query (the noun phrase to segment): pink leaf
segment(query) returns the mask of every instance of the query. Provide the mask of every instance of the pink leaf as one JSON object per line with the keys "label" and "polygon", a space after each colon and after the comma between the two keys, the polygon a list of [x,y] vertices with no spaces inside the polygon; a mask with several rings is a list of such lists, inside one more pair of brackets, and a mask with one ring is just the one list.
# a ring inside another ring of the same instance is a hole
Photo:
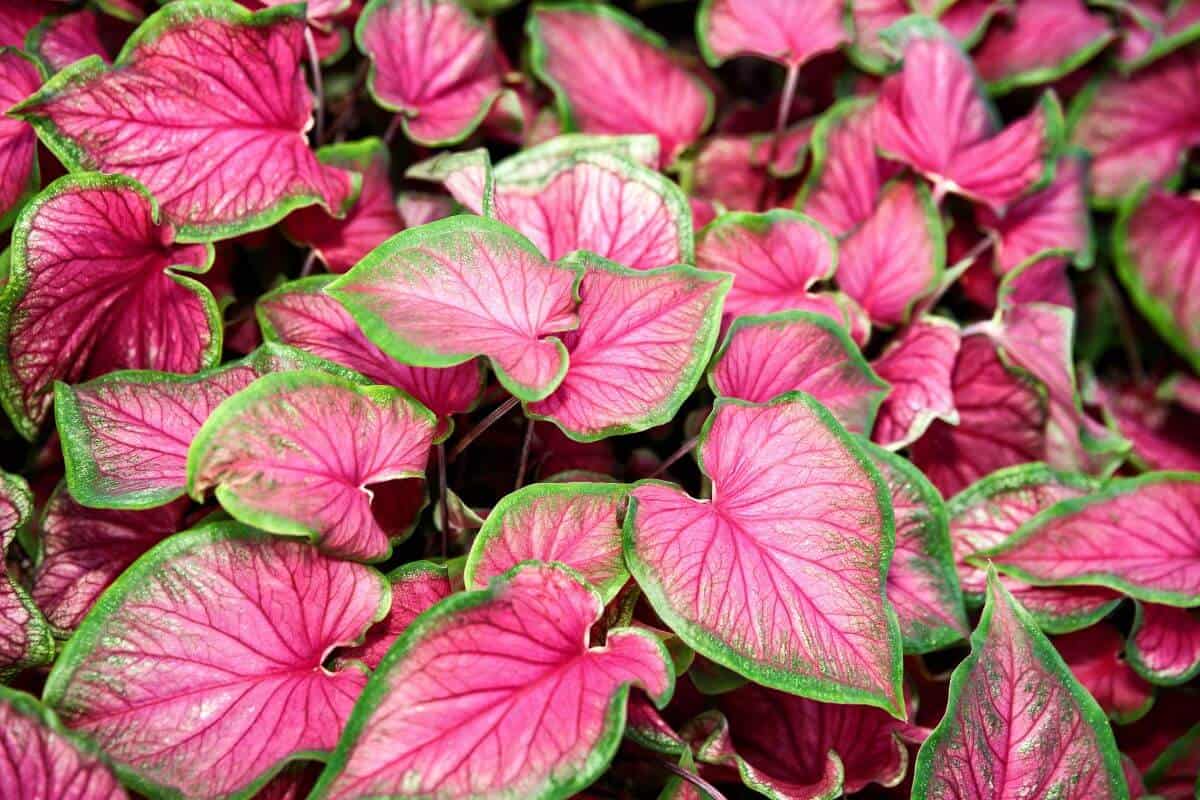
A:
{"label": "pink leaf", "polygon": [[609,602],[629,579],[621,549],[621,528],[618,516],[623,512],[628,491],[624,485],[600,483],[566,483],[529,486],[504,497],[493,509],[476,537],[466,564],[464,579],[468,589],[484,588],[493,580],[525,561],[558,562],[575,570],[599,592],[604,602]]}
{"label": "pink leaf", "polygon": [[913,796],[938,800],[945,798],[980,800],[1003,797],[1054,797],[1060,800],[1121,800],[1128,796],[1112,732],[1100,708],[1075,679],[1047,639],[1007,591],[993,578],[988,585],[988,602],[971,641],[971,654],[954,670],[946,715],[919,751],[914,771]]}
{"label": "pink leaf", "polygon": [[28,51],[39,58],[53,73],[89,56],[97,56],[107,63],[111,63],[131,29],[108,16],[87,8],[58,17],[47,19],[32,32],[26,45]]}
{"label": "pink leaf", "polygon": [[22,48],[27,34],[46,16],[62,10],[62,7],[51,0],[0,0],[0,46]]}
{"label": "pink leaf", "polygon": [[[0,470],[0,682],[28,668],[48,663],[54,659],[55,647],[51,632],[38,608],[7,567],[8,550],[18,531],[29,522],[33,509],[33,497],[25,480]],[[3,788],[4,763],[0,761],[0,788]]]}
{"label": "pink leaf", "polygon": [[697,39],[707,62],[714,67],[734,56],[753,55],[776,61],[789,68],[797,68],[819,54],[833,50],[851,40],[844,5],[840,0],[812,0],[798,7],[785,0],[705,0],[699,10],[696,23]]}
{"label": "pink leaf", "polygon": [[42,798],[48,800],[127,800],[128,796],[92,747],[75,739],[65,732],[55,716],[32,697],[23,693],[0,687],[0,764],[0,795],[9,798]]}
{"label": "pink leaf", "polygon": [[283,221],[282,229],[291,240],[311,249],[332,273],[345,272],[379,244],[406,227],[395,201],[389,176],[390,160],[386,146],[380,139],[372,138],[360,142],[334,144],[321,148],[316,154],[321,163],[341,169],[360,173],[362,182],[360,193],[342,218],[335,217],[319,206],[309,206],[293,212]]}
{"label": "pink leaf", "polygon": [[101,595],[123,571],[154,545],[182,528],[189,503],[184,497],[160,507],[144,511],[91,509],[78,504],[64,488],[60,487],[51,497],[44,510],[40,526],[38,563],[33,578],[32,596],[50,624],[59,631],[68,632],[76,628]]}
{"label": "pink leaf", "polygon": [[1097,625],[1053,639],[1054,646],[1081,685],[1085,688],[1113,721],[1119,724],[1127,724],[1140,718],[1147,713],[1154,702],[1154,688],[1140,677],[1122,657],[1125,642],[1120,633],[1112,624],[1102,622]]}
{"label": "pink leaf", "polygon": [[877,375],[893,387],[881,405],[872,436],[874,441],[894,451],[908,446],[921,437],[935,420],[941,420],[949,425],[956,425],[959,421],[952,385],[952,375],[961,343],[961,336],[956,324],[940,317],[925,316],[910,323],[872,364]]}
{"label": "pink leaf", "polygon": [[1190,0],[1166,4],[1155,2],[1151,0],[1127,0],[1114,5],[1114,10],[1121,13],[1124,26],[1116,60],[1123,71],[1130,72],[1137,70],[1195,40],[1200,30],[1200,6]]}
{"label": "pink leaf", "polygon": [[1076,307],[1071,280],[1067,273],[1068,262],[1064,258],[1054,255],[1047,255],[1033,258],[1020,265],[1001,279],[997,288],[997,307],[1006,307],[1030,304],[1046,304],[1072,310]]}
{"label": "pink leaf", "polygon": [[418,227],[427,223],[450,216],[455,212],[455,202],[448,196],[423,192],[411,191],[400,191],[397,197],[396,204],[405,227]]}
{"label": "pink leaf", "polygon": [[859,303],[875,324],[889,326],[906,322],[915,303],[929,295],[940,285],[945,264],[945,237],[938,211],[924,186],[900,180],[885,187],[873,214],[842,243],[836,278],[839,287]]}
{"label": "pink leaf", "polygon": [[1042,460],[1045,453],[1046,404],[1043,387],[1032,376],[1009,367],[1001,360],[993,343],[984,334],[963,337],[952,377],[953,405],[958,412],[959,422],[953,426],[939,420],[933,422],[924,435],[911,446],[912,459],[938,489],[947,497],[996,469],[1017,464]]}
{"label": "pink leaf", "polygon": [[502,60],[491,29],[454,0],[372,0],[361,14],[355,32],[357,48],[371,60],[369,87],[378,104],[398,113],[409,139],[427,146],[445,145],[461,141],[479,125],[501,91]]}
{"label": "pink leaf", "polygon": [[870,433],[877,410],[890,388],[878,377],[842,328],[826,317],[808,312],[796,311],[760,317],[740,317],[735,320],[715,357],[709,373],[709,384],[716,395],[758,403],[768,402],[788,392],[804,391],[824,405],[843,426],[854,433]]}
{"label": "pink leaf", "polygon": [[832,277],[837,263],[836,245],[824,229],[805,216],[781,208],[761,214],[737,213],[723,214],[703,229],[698,236],[696,262],[702,269],[732,273],[734,281],[725,302],[724,312],[731,317],[756,314],[765,314],[797,308],[812,301],[813,295],[809,290],[817,282]]}
{"label": "pink leaf", "polygon": [[402,392],[383,386],[360,387],[332,375],[308,370],[264,376],[226,401],[211,414],[192,442],[188,459],[188,492],[198,500],[211,487],[224,508],[235,518],[282,535],[305,537],[321,544],[329,552],[362,560],[383,560],[391,551],[390,537],[404,531],[385,529],[373,514],[371,485],[423,476],[436,425],[433,415]]}
{"label": "pink leaf", "polygon": [[0,297],[0,326],[6,329],[0,356],[0,397],[21,434],[33,437],[50,410],[54,380],[73,381],[124,368],[193,372],[217,363],[221,350],[220,312],[210,292],[194,279],[175,274],[175,270],[205,272],[213,260],[211,245],[175,245],[172,226],[159,222],[157,205],[144,188],[123,176],[71,175],[56,181],[25,208],[13,232],[10,279]]}
{"label": "pink leaf", "polygon": [[1173,470],[1200,471],[1200,442],[1196,442],[1195,431],[1200,430],[1200,418],[1182,403],[1170,403],[1161,398],[1159,382],[1145,382],[1111,386],[1096,386],[1094,390],[1106,417],[1131,444],[1130,460],[1145,470]]}
{"label": "pink leaf", "polygon": [[1193,610],[1151,603],[1138,603],[1135,623],[1128,642],[1127,655],[1129,662],[1138,673],[1154,684],[1174,685],[1186,683],[1200,671],[1200,616]]}
{"label": "pink leaf", "polygon": [[33,124],[44,142],[69,169],[123,173],[143,183],[161,203],[164,215],[188,240],[222,238],[271,226],[294,208],[319,203],[339,214],[357,190],[356,180],[343,170],[322,166],[308,149],[304,135],[311,121],[311,103],[302,68],[304,19],[299,9],[288,7],[253,14],[231,3],[184,3],[165,6],[133,34],[112,69],[91,58],[70,65],[12,112]]}
{"label": "pink leaf", "polygon": [[649,271],[630,270],[584,253],[568,263],[585,268],[579,290],[578,329],[564,334],[562,339],[569,353],[570,366],[561,384],[547,398],[526,405],[531,418],[550,420],[577,441],[591,441],[617,434],[638,432],[671,421],[700,380],[718,337],[723,297],[731,284],[729,276],[681,266]]}
{"label": "pink leaf", "polygon": [[288,283],[260,297],[257,304],[259,322],[265,339],[289,345],[359,372],[373,383],[395,386],[409,393],[439,417],[439,438],[448,435],[452,429],[452,415],[468,412],[475,407],[484,389],[482,369],[476,360],[445,368],[415,367],[395,361],[367,339],[349,312],[331,296],[321,290],[330,283],[331,276],[313,276]]}
{"label": "pink leaf", "polygon": [[566,373],[569,356],[565,345],[552,335],[576,328],[575,294],[580,275],[575,269],[549,264],[531,242],[506,226],[484,218],[458,216],[402,232],[371,253],[346,275],[340,277],[325,289],[347,307],[369,339],[395,359],[418,366],[454,366],[478,355],[488,356],[502,385],[526,402],[543,399],[557,388]]}
{"label": "pink leaf", "polygon": [[[554,90],[565,129],[576,129],[591,133],[653,133],[660,139],[661,165],[668,165],[709,126],[714,100],[704,83],[677,63],[661,38],[624,13],[605,5],[535,6],[526,27],[532,43],[534,72]],[[597,73],[607,76],[607,80],[596,81]]]}
{"label": "pink leaf", "polygon": [[234,523],[220,523],[168,538],[126,571],[71,638],[46,683],[45,700],[72,730],[85,734],[121,766],[141,793],[211,798],[253,793],[289,760],[303,754],[329,752],[367,679],[363,669],[326,670],[322,663],[332,648],[353,642],[388,609],[388,587],[382,576],[371,568],[326,557],[307,544],[270,537]]}
{"label": "pink leaf", "polygon": [[778,195],[780,191],[786,191],[786,185],[780,179],[793,177],[803,169],[807,159],[809,142],[813,132],[812,122],[802,122],[783,130],[777,142],[773,133],[737,134],[720,134],[706,138],[696,154],[692,179],[692,198],[717,202],[731,210],[755,211],[768,210],[786,201]]}
{"label": "pink leaf", "polygon": [[361,645],[340,650],[342,658],[360,660],[373,670],[377,668],[391,647],[419,616],[453,593],[446,566],[425,561],[419,561],[399,567],[388,574],[391,587],[391,606],[387,616],[369,629]]}
{"label": "pink leaf", "polygon": [[346,733],[315,791],[313,798],[521,797],[534,798],[569,796],[591,783],[605,769],[616,750],[625,721],[626,701],[631,683],[645,689],[661,707],[671,696],[674,681],[665,649],[653,635],[633,628],[610,629],[604,647],[588,648],[587,631],[603,612],[599,595],[568,571],[545,565],[525,565],[483,590],[454,596],[432,609],[394,645],[367,687]]}
{"label": "pink leaf", "polygon": [[[36,153],[37,138],[33,129],[27,122],[0,114],[0,230],[8,229],[29,195],[36,191],[38,176]],[[36,63],[18,50],[0,46],[0,112],[5,112],[38,89],[42,82],[42,75]]]}
{"label": "pink leaf", "polygon": [[1004,542],[977,555],[974,559],[992,558],[997,567],[1025,581],[1042,584],[1106,586],[1146,601],[1181,606],[1200,604],[1200,490],[1200,481],[1192,473],[1151,473],[1138,478],[1114,480],[1089,497],[1066,500],[1045,511]]}
{"label": "pink leaf", "polygon": [[798,392],[764,407],[720,399],[704,429],[699,459],[713,484],[713,501],[696,501],[676,487],[654,481],[633,490],[625,528],[626,559],[631,572],[660,618],[697,652],[761,684],[828,701],[874,705],[902,716],[899,633],[883,596],[893,532],[886,489],[858,443],[810,396]]}

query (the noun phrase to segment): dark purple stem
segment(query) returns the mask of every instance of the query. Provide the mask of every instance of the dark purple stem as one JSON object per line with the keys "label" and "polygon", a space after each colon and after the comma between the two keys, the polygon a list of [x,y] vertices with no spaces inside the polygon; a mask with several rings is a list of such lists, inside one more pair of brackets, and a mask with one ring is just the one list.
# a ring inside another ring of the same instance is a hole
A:
{"label": "dark purple stem", "polygon": [[439,505],[442,523],[441,538],[441,553],[444,560],[448,554],[448,532],[449,528],[448,505],[447,464],[444,442],[439,442],[436,447],[437,451],[439,487],[440,492]]}
{"label": "dark purple stem", "polygon": [[531,418],[527,420],[526,428],[520,455],[514,490],[520,489],[523,486],[525,474],[528,468],[528,461],[532,439],[535,420]]}
{"label": "dark purple stem", "polygon": [[455,461],[469,445],[485,432],[497,421],[519,403],[518,398],[511,397],[495,409],[486,417],[466,434],[462,438],[449,455],[448,460],[451,463]]}
{"label": "dark purple stem", "polygon": [[723,794],[710,783],[698,775],[690,772],[664,759],[656,759],[657,763],[665,770],[692,784],[704,793],[712,800],[728,800]]}
{"label": "dark purple stem", "polygon": [[663,474],[674,464],[684,456],[695,449],[699,441],[699,436],[695,436],[686,441],[673,453],[664,461],[657,468],[649,477],[651,479],[659,477]]}

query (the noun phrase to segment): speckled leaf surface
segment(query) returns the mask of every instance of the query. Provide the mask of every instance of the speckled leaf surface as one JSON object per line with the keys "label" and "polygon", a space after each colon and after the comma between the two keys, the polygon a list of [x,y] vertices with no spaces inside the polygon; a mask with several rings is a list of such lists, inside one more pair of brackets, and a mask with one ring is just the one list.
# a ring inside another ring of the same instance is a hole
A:
{"label": "speckled leaf surface", "polygon": [[18,531],[30,521],[33,505],[33,497],[25,480],[0,470],[0,683],[27,668],[43,665],[53,659],[54,647],[50,631],[41,613],[26,591],[7,569],[7,553]]}
{"label": "speckled leaf surface", "polygon": [[850,32],[844,4],[839,0],[813,0],[798,7],[786,0],[704,0],[697,15],[697,38],[706,59],[713,67],[730,58],[741,55],[752,55],[776,61],[788,67],[798,67],[816,56],[849,42]]}
{"label": "speckled leaf surface", "polygon": [[957,325],[942,317],[924,316],[907,325],[871,365],[877,375],[893,387],[880,407],[872,435],[874,441],[892,450],[906,447],[919,438],[936,419],[953,426],[959,421],[952,385],[952,377],[961,343],[961,335]]}

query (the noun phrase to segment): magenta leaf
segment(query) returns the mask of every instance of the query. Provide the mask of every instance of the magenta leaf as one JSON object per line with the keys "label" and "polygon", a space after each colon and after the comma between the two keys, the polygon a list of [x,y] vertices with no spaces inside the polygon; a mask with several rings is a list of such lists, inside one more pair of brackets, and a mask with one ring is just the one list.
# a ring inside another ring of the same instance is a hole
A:
{"label": "magenta leaf", "polygon": [[886,488],[860,445],[810,396],[795,392],[763,407],[719,399],[703,430],[699,460],[713,483],[713,501],[696,501],[674,486],[657,482],[642,483],[632,493],[625,523],[625,554],[629,569],[660,618],[698,653],[761,684],[826,701],[874,705],[902,717],[899,631],[884,592],[893,541],[892,517]]}
{"label": "magenta leaf", "polygon": [[370,0],[360,17],[354,33],[358,49],[371,60],[369,87],[377,103],[397,113],[409,139],[428,146],[452,144],[465,138],[479,125],[502,90],[503,63],[491,29],[477,19],[456,0]]}
{"label": "magenta leaf", "polygon": [[100,57],[104,61],[110,63],[130,31],[129,27],[95,10],[87,8],[60,16],[47,18],[31,31],[26,41],[26,50],[41,60],[51,72],[56,72],[75,62],[92,55]]}
{"label": "magenta leaf", "polygon": [[533,484],[504,497],[493,509],[477,535],[466,563],[464,579],[468,589],[484,588],[494,579],[526,561],[558,562],[575,570],[599,592],[604,602],[609,603],[629,578],[622,553],[620,517],[629,491],[625,485],[606,483]]}
{"label": "magenta leaf", "polygon": [[64,69],[12,112],[31,123],[47,146],[70,169],[123,173],[143,183],[162,205],[164,217],[178,228],[181,237],[192,241],[223,238],[271,226],[294,208],[318,203],[339,214],[357,192],[357,180],[347,172],[321,165],[309,150],[303,135],[311,121],[311,103],[302,68],[304,20],[302,9],[286,6],[253,14],[231,3],[186,0],[169,4],[151,17],[130,37],[113,68],[89,57]]}
{"label": "magenta leaf", "polygon": [[362,141],[329,145],[317,151],[316,156],[322,164],[361,174],[361,191],[342,218],[335,217],[319,206],[310,206],[293,211],[282,223],[283,232],[293,241],[311,249],[331,272],[344,273],[379,244],[406,226],[394,198],[389,175],[390,160],[387,148],[380,139],[371,138]]}
{"label": "magenta leaf", "polygon": [[774,133],[720,134],[707,137],[699,147],[695,157],[692,184],[692,200],[722,204],[726,209],[752,211],[769,209],[781,203],[791,202],[778,194],[787,184],[780,180],[793,177],[803,169],[807,161],[809,144],[813,129],[812,121],[803,121],[782,130],[777,139]]}
{"label": "magenta leaf", "polygon": [[451,416],[473,410],[484,389],[483,369],[476,360],[445,368],[415,367],[400,363],[383,352],[364,335],[352,316],[337,300],[322,291],[333,278],[319,275],[290,282],[260,297],[257,304],[258,319],[265,339],[292,346],[360,373],[372,382],[396,387],[404,390],[439,416],[439,438],[448,435],[452,429]]}
{"label": "magenta leaf", "polygon": [[46,16],[62,10],[62,7],[51,0],[0,0],[0,46],[21,48],[29,32]]}
{"label": "magenta leaf", "polygon": [[340,650],[341,657],[360,660],[371,669],[376,669],[392,645],[419,616],[443,599],[454,593],[446,565],[424,561],[410,563],[397,568],[387,575],[391,588],[391,606],[387,616],[369,629],[361,645]]}
{"label": "magenta leaf", "polygon": [[1034,584],[1106,586],[1143,600],[1177,606],[1200,605],[1200,477],[1192,473],[1163,472],[1110,482],[1097,492],[1082,498],[1064,500],[1041,513],[1001,544],[978,554],[972,560],[992,559],[1000,570]]}
{"label": "magenta leaf", "polygon": [[604,648],[587,647],[587,632],[604,610],[599,595],[573,573],[555,566],[531,564],[514,569],[488,589],[449,597],[418,619],[391,649],[365,689],[336,751],[312,796],[316,798],[520,797],[536,800],[571,796],[595,780],[614,756],[625,724],[629,685],[643,687],[660,707],[672,696],[674,678],[665,648],[652,634],[633,628],[609,629]]}
{"label": "magenta leaf", "polygon": [[[0,683],[27,668],[42,665],[54,660],[55,648],[50,629],[35,603],[7,567],[7,553],[18,532],[29,522],[33,508],[33,497],[25,481],[19,477],[0,470]],[[0,762],[0,779],[3,779],[3,762]]]}
{"label": "magenta leaf", "polygon": [[[36,151],[37,138],[33,128],[23,121],[0,114],[0,231],[8,229],[25,202],[36,190],[39,178]],[[37,90],[42,82],[42,75],[36,62],[17,49],[0,46],[0,112],[4,112]]]}
{"label": "magenta leaf", "polygon": [[279,539],[233,523],[220,523],[173,536],[142,557],[114,583],[65,647],[47,681],[43,698],[69,728],[87,737],[110,755],[127,784],[145,795],[207,797],[250,796],[290,759],[331,750],[367,677],[360,664],[330,672],[322,664],[331,649],[354,642],[387,611],[389,594],[385,578],[370,567],[328,558],[307,544]]}
{"label": "magenta leaf", "polygon": [[703,0],[696,21],[697,40],[707,62],[714,67],[735,56],[752,55],[776,61],[791,69],[797,68],[814,57],[850,41],[850,29],[844,3],[839,0],[812,0],[798,7],[787,0]]}
{"label": "magenta leaf", "polygon": [[1056,151],[1062,128],[1061,111],[1053,94],[1048,92],[1032,113],[999,132],[968,58],[944,29],[917,19],[893,27],[889,34],[904,50],[904,70],[886,80],[881,88],[876,119],[878,146],[885,154],[907,164],[934,182],[934,196],[938,201],[946,193],[958,193],[1000,211],[1047,177],[1047,161]]}
{"label": "magenta leaf", "polygon": [[1116,56],[1117,62],[1124,71],[1130,72],[1140,69],[1175,50],[1196,40],[1200,33],[1200,7],[1190,0],[1167,4],[1156,3],[1145,0],[1122,0],[1111,5],[1122,15],[1123,28],[1121,41]]}
{"label": "magenta leaf", "polygon": [[450,216],[456,212],[456,204],[449,196],[432,193],[413,191],[402,191],[397,194],[396,205],[405,227],[418,227],[427,223]]}
{"label": "magenta leaf", "polygon": [[1192,435],[1200,423],[1196,413],[1178,401],[1173,403],[1163,397],[1158,384],[1149,382],[1108,385],[1093,384],[1091,388],[1094,397],[1103,410],[1106,418],[1131,444],[1130,461],[1144,470],[1175,470],[1200,471],[1200,444]]}
{"label": "magenta leaf", "polygon": [[222,333],[219,310],[211,292],[195,279],[176,274],[176,270],[202,274],[212,263],[213,251],[210,245],[176,245],[172,225],[159,222],[158,206],[143,187],[123,176],[69,175],[54,182],[24,209],[13,231],[10,279],[0,295],[0,399],[20,433],[32,439],[50,411],[54,380],[74,381],[125,368],[193,372],[215,364],[221,353]]}
{"label": "magenta leaf", "polygon": [[908,0],[855,0],[849,4],[854,31],[854,41],[849,53],[856,65],[869,72],[883,73],[894,63],[895,55],[881,36],[884,31],[910,14],[912,10]]}
{"label": "magenta leaf", "polygon": [[955,426],[959,421],[952,385],[952,376],[961,343],[960,331],[955,323],[941,317],[925,316],[915,320],[905,327],[871,365],[879,378],[891,385],[891,390],[881,404],[872,435],[873,440],[891,450],[897,450],[908,446],[921,437],[936,419]]}
{"label": "magenta leaf", "polygon": [[397,360],[417,366],[442,367],[458,365],[478,355],[488,356],[501,384],[521,400],[534,401],[547,397],[558,387],[567,371],[569,353],[562,341],[552,335],[577,328],[576,293],[581,274],[577,269],[549,264],[530,241],[505,225],[480,217],[458,216],[402,232],[377,248],[352,269],[325,289],[347,307],[368,338]]}
{"label": "magenta leaf", "polygon": [[390,537],[408,532],[402,528],[388,530],[374,514],[372,486],[412,477],[423,477],[436,426],[435,416],[404,393],[390,387],[356,385],[335,375],[309,370],[266,375],[224,402],[214,410],[194,438],[188,454],[188,491],[197,501],[212,487],[221,505],[235,518],[281,535],[309,538],[331,553],[361,560],[383,560],[391,551]]}
{"label": "magenta leaf", "polygon": [[1200,202],[1193,198],[1152,191],[1136,193],[1122,208],[1113,233],[1113,250],[1118,274],[1141,312],[1167,342],[1195,366],[1200,365],[1200,328],[1196,325],[1200,316],[1200,296],[1191,288],[1200,270]]}
{"label": "magenta leaf", "polygon": [[914,305],[930,294],[941,284],[945,263],[945,237],[939,213],[924,185],[902,180],[890,184],[883,189],[876,208],[871,216],[842,242],[836,276],[838,286],[864,309],[875,324],[889,326],[906,322]]}
{"label": "magenta leaf", "polygon": [[9,798],[42,798],[48,800],[127,800],[128,796],[95,749],[65,731],[55,715],[30,696],[21,692],[0,687],[0,755],[0,795]]}
{"label": "magenta leaf", "polygon": [[1166,685],[1184,684],[1200,672],[1200,617],[1194,609],[1184,609],[1153,603],[1138,603],[1134,627],[1129,639],[1126,654],[1129,664],[1141,675],[1152,683]]}
{"label": "magenta leaf", "polygon": [[1020,605],[994,577],[988,581],[988,601],[971,641],[971,653],[953,672],[946,715],[920,749],[914,769],[913,798],[971,800],[1006,797],[1053,797],[1063,800],[1125,800],[1129,797],[1112,733],[1102,710],[1071,674],[1063,660]]}
{"label": "magenta leaf", "polygon": [[182,529],[189,503],[184,497],[150,510],[90,509],[77,503],[64,488],[60,487],[54,492],[43,511],[38,539],[39,550],[31,595],[51,626],[59,632],[70,632],[76,628],[101,595],[126,568],[157,543]]}
{"label": "magenta leaf", "polygon": [[[527,21],[527,31],[532,43],[533,71],[554,91],[564,129],[606,134],[653,133],[660,140],[661,165],[673,163],[682,150],[697,139],[712,119],[714,100],[706,85],[677,62],[660,37],[623,12],[606,5],[577,2],[534,6]],[[596,74],[605,74],[608,80],[596,81]]]}
{"label": "magenta leaf", "polygon": [[969,631],[949,536],[947,511],[939,493],[907,459],[873,445],[868,452],[890,491],[895,525],[895,545],[887,581],[888,598],[897,615],[906,653],[922,653],[942,649],[965,638]]}
{"label": "magenta leaf", "polygon": [[1153,687],[1140,677],[1122,657],[1125,642],[1119,630],[1108,621],[1053,639],[1054,646],[1081,685],[1088,691],[1111,720],[1119,724],[1128,724],[1144,716],[1150,709],[1155,699]]}
{"label": "magenta leaf", "polygon": [[764,316],[737,317],[731,326],[709,369],[709,384],[716,395],[758,403],[768,402],[788,392],[804,391],[824,405],[847,431],[870,434],[880,404],[888,394],[890,386],[877,376],[843,328],[825,316],[803,311],[794,311]]}
{"label": "magenta leaf", "polygon": [[585,253],[560,265],[583,267],[584,274],[579,287],[578,328],[561,336],[569,354],[569,368],[560,385],[547,398],[525,405],[530,418],[550,420],[576,441],[592,441],[614,435],[638,432],[671,421],[699,382],[718,337],[723,299],[731,281],[729,276],[682,266],[646,271],[631,270]]}

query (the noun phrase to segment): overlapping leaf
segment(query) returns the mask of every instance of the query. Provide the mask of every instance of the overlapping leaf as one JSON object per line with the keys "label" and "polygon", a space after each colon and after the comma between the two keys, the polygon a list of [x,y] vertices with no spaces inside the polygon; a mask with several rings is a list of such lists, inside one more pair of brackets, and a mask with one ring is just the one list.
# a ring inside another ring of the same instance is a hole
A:
{"label": "overlapping leaf", "polygon": [[992,93],[1001,93],[1025,86],[1051,83],[1087,63],[1116,37],[1104,15],[1075,0],[1026,0],[1020,3],[1008,23],[991,26],[973,55],[973,62]]}
{"label": "overlapping leaf", "polygon": [[1171,685],[1185,683],[1200,672],[1200,619],[1196,611],[1153,603],[1138,603],[1135,624],[1128,641],[1127,660],[1138,673],[1153,683]]}
{"label": "overlapping leaf", "polygon": [[8,570],[7,561],[8,550],[20,528],[29,522],[32,511],[33,499],[27,484],[19,477],[0,471],[0,682],[29,667],[39,666],[53,660],[54,646],[49,629],[42,615],[23,587]]}
{"label": "overlapping leaf", "polygon": [[838,0],[814,0],[798,8],[786,0],[704,0],[697,14],[697,38],[706,59],[713,66],[738,55],[754,55],[776,61],[790,68],[796,68],[812,58],[848,42],[850,35],[843,3]]}
{"label": "overlapping leaf", "polygon": [[[26,198],[35,190],[38,182],[38,172],[36,156],[36,133],[25,121],[0,115],[0,231],[10,226]],[[36,63],[16,48],[0,47],[0,110],[7,111],[41,86],[42,76]]]}
{"label": "overlapping leaf", "polygon": [[951,425],[959,423],[952,384],[952,378],[962,338],[956,324],[943,318],[928,316],[915,320],[901,331],[896,338],[871,365],[877,375],[891,386],[891,390],[882,402],[872,434],[874,441],[892,450],[908,446],[922,435],[936,419]]}
{"label": "overlapping leaf", "polygon": [[31,31],[26,40],[25,47],[27,51],[38,58],[52,73],[60,70],[79,60],[94,55],[109,63],[118,52],[121,44],[130,31],[129,27],[94,9],[86,8],[60,16],[47,18]]}
{"label": "overlapping leaf", "polygon": [[1054,646],[1081,685],[1088,691],[1111,720],[1119,724],[1127,724],[1143,717],[1151,708],[1155,699],[1153,687],[1137,674],[1122,656],[1125,642],[1119,630],[1107,622],[1102,623],[1053,639]]}
{"label": "overlapping leaf", "polygon": [[414,562],[397,568],[388,574],[391,590],[391,605],[386,617],[369,628],[362,644],[341,650],[343,657],[360,660],[372,669],[377,668],[392,645],[420,615],[453,593],[447,567],[443,564],[428,562]]}

